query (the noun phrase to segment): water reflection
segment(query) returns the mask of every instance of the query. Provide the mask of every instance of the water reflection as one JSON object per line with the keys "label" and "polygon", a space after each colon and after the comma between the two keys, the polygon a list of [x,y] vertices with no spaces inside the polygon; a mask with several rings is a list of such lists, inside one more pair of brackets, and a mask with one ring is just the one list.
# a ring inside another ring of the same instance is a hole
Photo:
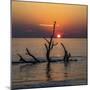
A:
{"label": "water reflection", "polygon": [[68,70],[70,66],[70,65],[69,61],[68,63],[64,63],[64,74],[65,80],[67,80],[69,76],[69,74]]}
{"label": "water reflection", "polygon": [[12,78],[13,82],[17,84],[18,82],[18,86],[20,84],[32,84],[45,82],[54,81],[61,81],[65,82],[63,83],[64,85],[68,84],[69,79],[70,80],[76,80],[74,79],[78,80],[76,79],[84,80],[82,79],[86,80],[86,62],[85,60],[81,60],[77,62],[72,62],[66,63],[62,62],[48,63],[49,62],[44,63],[32,64],[27,64],[13,65],[12,72],[13,70],[12,74]]}
{"label": "water reflection", "polygon": [[26,80],[27,82],[30,76],[29,75],[29,70],[32,66],[32,64],[23,64],[25,65],[21,65],[19,69],[20,69],[20,70],[19,74],[20,72],[19,76],[20,74],[20,79],[24,81],[25,82]]}
{"label": "water reflection", "polygon": [[36,64],[24,64],[26,65],[21,65],[20,68],[20,72],[24,72],[23,71],[25,68],[27,70],[31,68]]}
{"label": "water reflection", "polygon": [[46,73],[47,81],[48,81],[52,80],[51,75],[51,67],[50,63],[47,63],[46,68]]}
{"label": "water reflection", "polygon": [[[45,80],[50,81],[53,79],[51,71],[52,71],[51,67],[51,63],[47,63],[46,66],[46,77],[47,79]],[[63,63],[64,65],[63,69],[64,67],[64,73],[63,71],[64,76],[64,80],[67,80],[69,76],[69,73],[70,63]],[[60,76],[61,78],[61,74],[60,72]],[[60,65],[61,65],[61,64],[60,63]]]}

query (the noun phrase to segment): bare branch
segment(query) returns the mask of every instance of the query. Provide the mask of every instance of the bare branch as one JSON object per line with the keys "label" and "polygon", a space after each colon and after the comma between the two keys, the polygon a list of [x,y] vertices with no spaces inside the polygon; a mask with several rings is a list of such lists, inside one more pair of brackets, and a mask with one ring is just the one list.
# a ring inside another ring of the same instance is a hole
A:
{"label": "bare branch", "polygon": [[61,45],[63,46],[65,53],[67,51],[64,45],[63,44],[62,42]]}
{"label": "bare branch", "polygon": [[49,47],[51,50],[53,47],[54,41],[53,40],[55,31],[56,21],[54,21],[53,30],[50,40]]}
{"label": "bare branch", "polygon": [[63,47],[64,51],[64,55],[63,59],[65,63],[68,63],[69,61],[69,59],[71,56],[70,52],[69,54],[68,52],[62,42],[61,44]]}
{"label": "bare branch", "polygon": [[44,41],[45,39],[48,44],[51,42],[48,40],[48,39],[44,38]]}
{"label": "bare branch", "polygon": [[51,44],[50,49],[54,49],[53,48],[54,41],[52,40]]}
{"label": "bare branch", "polygon": [[29,48],[26,48],[27,54],[33,58],[36,62],[41,62],[32,54],[31,54],[29,50],[27,49]]}
{"label": "bare branch", "polygon": [[55,30],[56,22],[57,21],[54,21],[53,32],[52,37],[54,37]]}
{"label": "bare branch", "polygon": [[52,45],[55,46],[59,43],[57,42],[58,43],[54,43],[53,39],[52,41]]}
{"label": "bare branch", "polygon": [[48,48],[47,44],[44,44],[46,49],[47,51],[48,49]]}
{"label": "bare branch", "polygon": [[50,53],[53,48],[53,46],[56,46],[57,44],[58,43],[54,44],[53,37],[54,39],[55,28],[56,22],[55,20],[53,27],[52,36],[51,34],[50,40],[48,40],[45,38],[44,38],[48,44],[49,45],[45,44],[44,43],[46,50],[47,50],[46,55],[48,62],[49,64],[51,60],[50,56]]}
{"label": "bare branch", "polygon": [[54,41],[52,41],[51,46],[50,48],[53,49],[53,47],[57,45],[59,43],[54,43]]}
{"label": "bare branch", "polygon": [[20,54],[16,54],[21,58],[19,60],[23,62],[27,62]]}
{"label": "bare branch", "polygon": [[58,45],[58,41],[57,43],[54,43],[53,46],[54,46]]}

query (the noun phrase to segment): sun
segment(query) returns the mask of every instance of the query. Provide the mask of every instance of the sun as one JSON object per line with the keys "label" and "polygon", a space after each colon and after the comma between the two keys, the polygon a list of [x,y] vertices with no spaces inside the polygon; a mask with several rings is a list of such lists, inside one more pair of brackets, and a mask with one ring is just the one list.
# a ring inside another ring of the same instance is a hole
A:
{"label": "sun", "polygon": [[59,34],[57,34],[57,38],[61,38],[61,35]]}

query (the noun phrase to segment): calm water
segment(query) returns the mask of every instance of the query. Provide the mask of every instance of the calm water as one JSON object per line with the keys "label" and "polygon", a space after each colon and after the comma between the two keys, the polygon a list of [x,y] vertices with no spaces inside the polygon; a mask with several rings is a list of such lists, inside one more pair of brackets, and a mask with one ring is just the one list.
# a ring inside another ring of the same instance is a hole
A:
{"label": "calm water", "polygon": [[[37,57],[41,57],[45,58],[45,55],[46,51],[44,45],[46,43],[44,39],[37,39],[31,38],[32,39],[27,38],[29,39],[22,38],[24,39],[18,38],[13,38],[12,41],[12,60],[16,61],[17,60],[20,58],[17,56],[17,52],[18,53],[25,57],[26,59],[28,56],[24,54],[26,53],[25,49],[28,48],[32,53],[33,54]],[[51,56],[54,57],[58,57],[63,56],[63,49],[61,45],[59,44],[62,42],[70,53],[73,55],[71,56],[86,56],[86,51],[87,53],[86,49],[87,51],[87,43],[86,39],[54,39],[55,42],[58,42],[58,45],[54,47],[54,48],[51,53]]]}
{"label": "calm water", "polygon": [[[71,52],[72,58],[74,58],[78,60],[77,62],[70,62],[68,66],[65,66],[63,62],[51,63],[51,65],[48,65],[46,61],[46,63],[33,64],[35,65],[29,64],[22,64],[12,65],[12,83],[13,87],[18,86],[16,85],[21,86],[26,85],[39,84],[43,82],[55,81],[59,81],[72,80],[71,82],[75,83],[74,82],[73,80],[82,80],[82,82],[84,82],[86,81],[87,69],[86,71],[87,61],[86,53],[87,51],[87,47],[86,49],[87,44],[86,39],[54,39],[55,42],[58,42],[58,44],[52,51],[51,55],[52,57],[56,57],[58,58],[63,56],[63,49],[61,45],[60,46],[61,41],[66,47],[69,52]],[[13,38],[12,41],[12,59],[13,61],[17,61],[19,60],[19,56],[18,58],[17,53],[20,53],[25,59],[30,60],[31,57],[29,57],[26,55],[24,54],[26,53],[25,48],[29,48],[29,49],[33,54],[39,58],[44,58],[45,60],[45,53],[46,51],[44,46],[45,40],[41,39],[28,39],[22,38],[24,39],[18,38]]]}

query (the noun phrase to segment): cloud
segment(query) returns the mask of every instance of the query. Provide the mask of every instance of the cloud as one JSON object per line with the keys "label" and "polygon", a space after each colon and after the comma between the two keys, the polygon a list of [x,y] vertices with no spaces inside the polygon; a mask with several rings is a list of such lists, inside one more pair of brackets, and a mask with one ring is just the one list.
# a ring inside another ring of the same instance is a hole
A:
{"label": "cloud", "polygon": [[[39,24],[39,26],[46,27],[53,27],[53,24]],[[59,27],[59,24],[57,24],[56,27]]]}

